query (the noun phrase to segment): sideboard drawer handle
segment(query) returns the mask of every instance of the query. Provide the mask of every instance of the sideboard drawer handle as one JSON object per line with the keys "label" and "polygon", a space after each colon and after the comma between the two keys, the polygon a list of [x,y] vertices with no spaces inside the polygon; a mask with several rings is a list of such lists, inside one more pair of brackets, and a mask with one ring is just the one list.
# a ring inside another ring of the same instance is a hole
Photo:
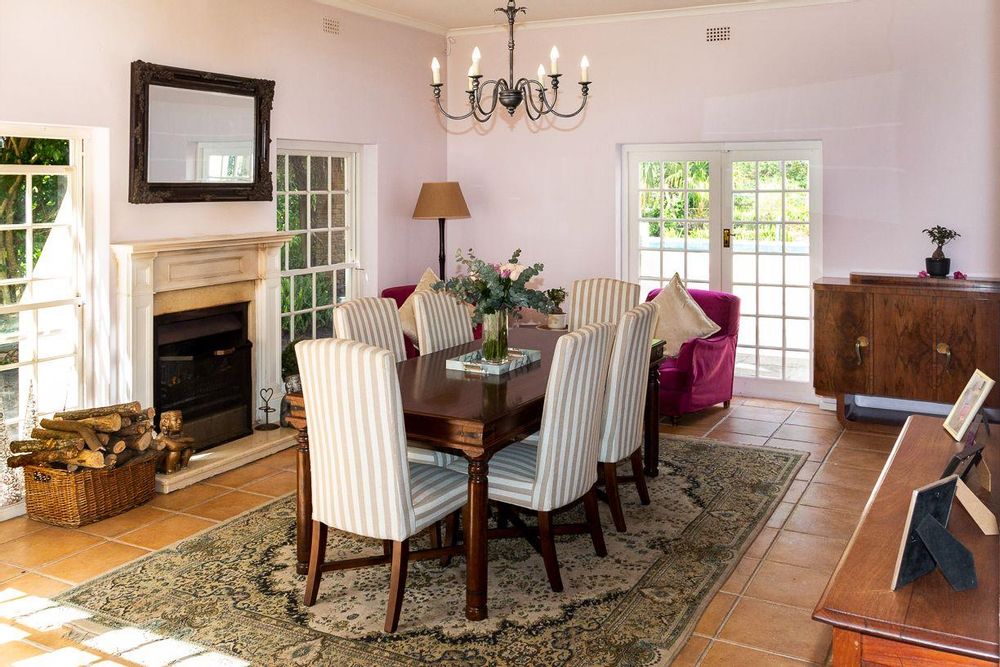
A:
{"label": "sideboard drawer handle", "polygon": [[855,345],[856,361],[858,367],[863,365],[862,349],[869,347],[869,339],[865,336],[859,336],[856,341]]}
{"label": "sideboard drawer handle", "polygon": [[952,360],[952,352],[950,346],[946,343],[939,343],[936,347],[936,352],[942,355],[946,355],[945,372],[950,373],[950,368]]}

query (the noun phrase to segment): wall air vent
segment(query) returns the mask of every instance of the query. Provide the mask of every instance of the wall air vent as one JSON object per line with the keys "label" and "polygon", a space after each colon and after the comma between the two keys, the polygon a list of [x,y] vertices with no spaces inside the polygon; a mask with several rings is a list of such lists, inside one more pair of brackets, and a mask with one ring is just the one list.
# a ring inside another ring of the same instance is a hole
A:
{"label": "wall air vent", "polygon": [[336,35],[340,35],[340,21],[335,19],[324,17],[322,21],[322,28],[325,33]]}
{"label": "wall air vent", "polygon": [[731,30],[730,26],[723,26],[721,27],[712,27],[706,28],[706,42],[712,42],[729,41],[731,38]]}

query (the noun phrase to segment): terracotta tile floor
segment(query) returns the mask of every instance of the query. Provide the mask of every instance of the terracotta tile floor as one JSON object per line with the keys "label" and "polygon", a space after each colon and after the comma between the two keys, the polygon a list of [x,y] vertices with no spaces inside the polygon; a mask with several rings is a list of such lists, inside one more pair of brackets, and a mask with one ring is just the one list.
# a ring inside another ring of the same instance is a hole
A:
{"label": "terracotta tile floor", "polygon": [[[731,409],[715,408],[683,418],[678,426],[662,426],[661,432],[707,437],[754,446],[769,446],[807,451],[810,456],[766,526],[701,617],[694,634],[676,657],[675,665],[787,665],[822,664],[830,646],[829,627],[811,621],[810,614],[841,554],[894,440],[892,436],[842,431],[833,415],[810,405],[748,398],[734,400]],[[59,625],[41,630],[4,618],[4,603],[45,604],[46,598],[294,490],[295,452],[292,448],[170,495],[156,497],[150,504],[114,518],[76,530],[49,527],[21,517],[0,523],[0,665],[127,665],[148,662],[140,648],[120,656],[109,641],[91,646],[73,644]],[[192,647],[160,638],[159,649],[189,656]],[[121,641],[150,642],[157,637]]]}

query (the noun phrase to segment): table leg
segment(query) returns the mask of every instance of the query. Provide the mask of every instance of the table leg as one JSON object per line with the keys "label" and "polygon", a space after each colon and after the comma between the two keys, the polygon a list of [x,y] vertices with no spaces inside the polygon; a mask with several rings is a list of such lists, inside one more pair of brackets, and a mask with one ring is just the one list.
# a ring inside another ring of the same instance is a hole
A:
{"label": "table leg", "polygon": [[303,428],[299,432],[297,454],[297,487],[296,510],[296,571],[300,574],[307,574],[311,542],[311,531],[312,509],[309,443],[307,429]]}
{"label": "table leg", "polygon": [[644,411],[644,470],[647,477],[656,477],[658,473],[659,445],[659,424],[660,420],[659,403],[660,384],[659,373],[659,363],[651,365],[649,373]]}
{"label": "table leg", "polygon": [[487,575],[488,558],[487,553],[488,485],[488,462],[481,460],[469,460],[468,473],[468,519],[465,526],[466,565],[467,569],[466,616],[468,620],[477,621],[488,618],[487,593],[488,580]]}
{"label": "table leg", "polygon": [[838,628],[833,628],[832,649],[832,666],[837,667],[856,667],[862,664],[861,634],[859,633]]}

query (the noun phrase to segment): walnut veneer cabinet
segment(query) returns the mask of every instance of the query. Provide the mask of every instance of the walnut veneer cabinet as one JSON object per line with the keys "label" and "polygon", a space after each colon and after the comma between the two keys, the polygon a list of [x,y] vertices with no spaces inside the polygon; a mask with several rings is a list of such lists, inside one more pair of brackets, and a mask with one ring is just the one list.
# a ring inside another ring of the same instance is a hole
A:
{"label": "walnut veneer cabinet", "polygon": [[[953,404],[976,368],[1000,381],[1000,280],[960,280],[857,273],[848,278],[823,278],[814,282],[814,387],[818,395],[836,397],[839,415],[844,423],[861,419],[903,421],[859,407],[852,401],[855,395],[875,396]],[[1000,391],[993,391],[986,405],[1000,408]]]}

